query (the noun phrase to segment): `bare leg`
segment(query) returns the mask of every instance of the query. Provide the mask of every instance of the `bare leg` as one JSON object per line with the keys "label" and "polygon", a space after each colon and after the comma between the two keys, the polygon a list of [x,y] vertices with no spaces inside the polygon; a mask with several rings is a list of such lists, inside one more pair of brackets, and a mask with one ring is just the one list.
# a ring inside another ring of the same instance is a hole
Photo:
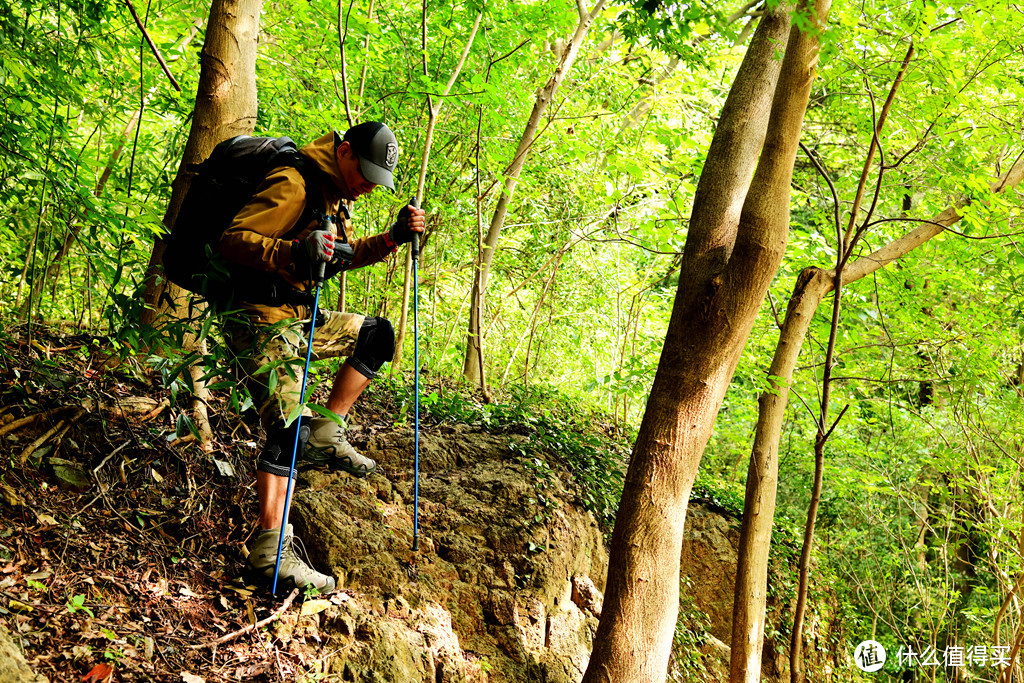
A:
{"label": "bare leg", "polygon": [[371,380],[346,363],[341,365],[336,375],[326,407],[337,415],[347,416],[353,404],[369,384]]}
{"label": "bare leg", "polygon": [[[259,503],[259,524],[262,529],[272,529],[281,527],[283,518],[283,509],[287,492],[288,478],[257,470],[257,492]],[[350,365],[343,364],[336,375],[326,407],[338,415],[346,416],[354,403],[369,384],[370,380]]]}
{"label": "bare leg", "polygon": [[257,471],[257,492],[259,503],[259,523],[261,529],[274,529],[282,526],[284,506],[288,483],[288,477],[279,476],[261,471]]}

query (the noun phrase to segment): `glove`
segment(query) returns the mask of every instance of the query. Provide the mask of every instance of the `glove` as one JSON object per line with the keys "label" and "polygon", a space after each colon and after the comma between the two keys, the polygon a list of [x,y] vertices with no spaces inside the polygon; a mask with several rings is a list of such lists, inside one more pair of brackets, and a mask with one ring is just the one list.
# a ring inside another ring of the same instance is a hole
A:
{"label": "glove", "polygon": [[334,254],[335,236],[330,231],[318,230],[310,233],[305,239],[293,241],[291,248],[291,256],[297,273],[306,273],[314,263],[321,262],[325,263],[330,262]]}
{"label": "glove", "polygon": [[425,212],[421,209],[407,205],[401,209],[398,215],[398,220],[391,227],[389,231],[389,238],[397,245],[399,245],[411,242],[413,238],[413,228],[416,227],[420,228],[415,232],[421,232],[425,224],[424,216]]}
{"label": "glove", "polygon": [[349,268],[354,260],[354,252],[352,246],[347,243],[336,243],[335,247],[334,256],[330,262],[326,265],[325,270],[324,279],[328,280],[332,278],[340,272]]}

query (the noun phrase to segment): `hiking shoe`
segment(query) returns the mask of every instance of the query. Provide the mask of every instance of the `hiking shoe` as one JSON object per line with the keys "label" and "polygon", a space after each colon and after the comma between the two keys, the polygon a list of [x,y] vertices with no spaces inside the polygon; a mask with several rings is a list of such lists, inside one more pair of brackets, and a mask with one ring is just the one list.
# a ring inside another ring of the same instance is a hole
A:
{"label": "hiking shoe", "polygon": [[[332,576],[316,572],[303,557],[306,553],[299,539],[293,535],[293,528],[290,524],[285,527],[284,541],[281,550],[281,559],[278,575],[279,584],[303,589],[310,585],[322,593],[329,593],[335,589],[336,583]],[[280,528],[261,531],[257,536],[248,559],[249,566],[256,573],[264,577],[269,581],[273,581],[280,534]]]}
{"label": "hiking shoe", "polygon": [[345,436],[346,427],[327,417],[313,417],[309,421],[311,431],[304,455],[304,460],[308,463],[316,465],[326,465],[340,469],[357,477],[364,477],[374,472],[376,468],[376,462],[358,452],[350,445]]}

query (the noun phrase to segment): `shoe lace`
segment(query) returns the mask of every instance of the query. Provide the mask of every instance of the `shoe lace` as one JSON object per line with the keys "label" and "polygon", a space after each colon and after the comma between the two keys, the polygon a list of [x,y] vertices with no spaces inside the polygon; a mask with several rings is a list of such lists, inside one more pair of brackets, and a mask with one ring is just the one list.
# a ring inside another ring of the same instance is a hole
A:
{"label": "shoe lace", "polygon": [[287,544],[288,551],[294,559],[302,563],[308,568],[312,570],[312,565],[309,559],[308,554],[301,539],[298,537],[293,535],[289,540]]}

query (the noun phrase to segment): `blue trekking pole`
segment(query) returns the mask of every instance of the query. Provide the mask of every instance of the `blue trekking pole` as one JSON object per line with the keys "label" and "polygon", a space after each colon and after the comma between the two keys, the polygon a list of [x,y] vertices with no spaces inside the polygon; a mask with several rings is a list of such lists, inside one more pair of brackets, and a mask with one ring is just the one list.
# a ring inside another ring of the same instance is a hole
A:
{"label": "blue trekking pole", "polygon": [[[418,232],[413,232],[411,245],[412,263],[413,291],[414,326],[414,469],[414,536],[412,550],[417,552],[419,547],[418,526],[419,455],[419,359],[418,336],[418,271],[417,267],[420,245],[420,236]],[[419,201],[417,197],[413,197],[410,201],[410,205],[419,209]]]}
{"label": "blue trekking pole", "polygon": [[[283,540],[287,523],[294,481],[294,473],[300,436],[302,418],[301,411],[295,422],[295,437],[284,506],[272,586],[272,594],[276,595],[276,590],[283,546]],[[300,405],[304,404],[312,350],[321,286],[324,279],[326,263],[318,260],[314,272],[315,294],[310,323],[310,328],[307,351],[300,396]],[[332,217],[326,215],[321,225],[321,230],[325,228],[332,232],[330,224]]]}

